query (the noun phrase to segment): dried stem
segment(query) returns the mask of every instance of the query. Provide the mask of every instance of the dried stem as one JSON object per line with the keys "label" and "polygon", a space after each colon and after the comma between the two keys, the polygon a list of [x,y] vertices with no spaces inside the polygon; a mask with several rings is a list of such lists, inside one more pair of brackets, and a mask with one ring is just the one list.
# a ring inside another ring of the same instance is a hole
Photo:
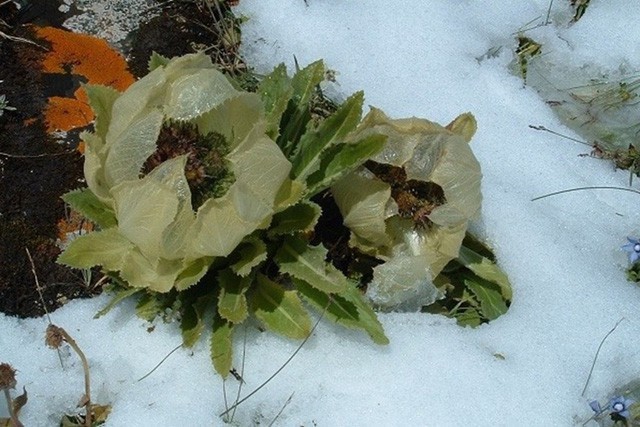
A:
{"label": "dried stem", "polygon": [[24,427],[24,425],[19,421],[17,416],[14,410],[13,403],[10,394],[9,390],[5,388],[4,390],[4,394],[7,402],[7,406],[9,413],[11,421],[11,427]]}
{"label": "dried stem", "polygon": [[85,405],[86,409],[85,424],[86,427],[91,427],[92,424],[91,419],[91,408],[90,385],[90,378],[89,367],[88,362],[84,354],[75,341],[63,328],[58,328],[60,333],[65,341],[73,348],[80,358],[82,363],[84,372],[85,390]]}
{"label": "dried stem", "polygon": [[[35,265],[29,250],[25,247],[26,252],[31,265],[31,269],[34,276],[34,280],[36,288],[38,292],[43,308],[44,309],[50,326],[53,325],[51,319],[50,315],[47,309],[45,301],[43,297],[42,289],[41,289],[36,271],[35,270]],[[61,366],[64,370],[64,366],[61,354],[59,348],[56,348],[60,363]]]}
{"label": "dried stem", "polygon": [[235,403],[229,408],[228,408],[223,412],[219,415],[222,417],[226,415],[255,394],[265,386],[272,380],[292,361],[302,348],[312,335],[319,323],[323,318],[332,301],[331,299],[330,299],[320,316],[312,328],[308,335],[307,335],[296,349],[284,363],[269,377],[261,384],[257,387],[251,392],[243,398]]}

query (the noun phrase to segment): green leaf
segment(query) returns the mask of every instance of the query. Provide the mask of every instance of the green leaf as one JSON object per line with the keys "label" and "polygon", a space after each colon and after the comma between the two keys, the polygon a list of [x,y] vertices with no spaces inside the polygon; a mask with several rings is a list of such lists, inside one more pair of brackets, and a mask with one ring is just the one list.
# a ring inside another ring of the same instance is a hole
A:
{"label": "green leaf", "polygon": [[166,309],[172,307],[176,300],[176,293],[165,294],[150,292],[145,292],[138,301],[136,308],[136,312],[137,316],[150,322],[154,320],[158,316],[164,315]]}
{"label": "green leaf", "polygon": [[354,94],[350,97],[330,116],[326,119],[315,129],[308,129],[306,133],[301,137],[293,161],[293,177],[299,179],[303,180],[320,168],[321,153],[332,145],[342,141],[347,134],[355,129],[361,119],[364,95],[362,91]]}
{"label": "green leaf", "polygon": [[150,72],[154,70],[159,67],[163,67],[167,65],[170,61],[170,58],[168,58],[153,51],[150,58],[148,62],[148,72]]}
{"label": "green leaf", "polygon": [[108,127],[112,117],[112,108],[115,101],[121,94],[121,93],[109,86],[97,85],[84,85],[84,88],[87,94],[89,103],[94,112],[96,117],[94,126],[96,134],[100,137],[104,139],[107,133]]}
{"label": "green leaf", "polygon": [[242,323],[248,316],[248,309],[247,305],[246,292],[253,282],[253,276],[241,277],[237,275],[230,269],[226,269],[219,272],[217,279],[220,287],[220,294],[218,300],[218,312],[221,317],[233,323]]}
{"label": "green leaf", "polygon": [[321,213],[320,207],[315,203],[308,201],[303,201],[284,210],[274,215],[268,233],[269,237],[273,238],[280,235],[309,232],[314,228]]}
{"label": "green leaf", "polygon": [[251,305],[254,315],[259,320],[269,329],[284,336],[295,339],[303,339],[309,335],[312,327],[310,319],[298,296],[296,291],[287,291],[279,284],[270,280],[266,276],[259,274],[257,277],[257,288],[251,299]]}
{"label": "green leaf", "polygon": [[186,262],[187,266],[182,269],[176,278],[174,287],[179,291],[182,291],[199,282],[199,281],[207,272],[213,261],[214,257],[203,257],[195,260]]}
{"label": "green leaf", "polygon": [[115,228],[110,228],[102,231],[88,233],[75,238],[58,258],[57,262],[61,264],[76,268],[87,269],[97,265],[102,265],[107,271],[119,271],[122,267],[127,256],[135,246]]}
{"label": "green leaf", "polygon": [[459,325],[462,326],[476,327],[481,324],[483,320],[483,316],[479,313],[478,309],[471,307],[466,307],[465,309],[461,310],[453,315]]}
{"label": "green leaf", "polygon": [[233,323],[227,321],[227,320],[215,315],[213,323],[213,330],[210,343],[210,354],[213,366],[218,374],[224,379],[229,375],[232,366],[233,352],[232,345]]}
{"label": "green leaf", "polygon": [[478,276],[485,280],[495,284],[499,287],[503,298],[508,301],[512,301],[512,288],[507,276],[494,262],[463,245],[460,248],[458,259],[459,262]]}
{"label": "green leaf", "polygon": [[280,125],[281,133],[277,140],[278,145],[289,159],[291,154],[296,152],[300,138],[310,123],[311,117],[309,105],[315,92],[317,87],[324,78],[325,67],[322,61],[316,61],[296,73],[291,80],[291,84],[293,91],[290,102],[282,116]]}
{"label": "green leaf", "polygon": [[189,303],[187,302],[183,303],[181,327],[184,346],[192,347],[197,341],[201,335],[205,325],[204,320],[204,315],[211,301],[213,300],[212,295],[206,294]]}
{"label": "green leaf", "polygon": [[280,268],[280,271],[302,280],[321,291],[325,293],[338,293],[346,291],[350,285],[344,275],[331,264],[326,261],[327,255],[327,250],[322,246],[311,246],[305,241],[296,237],[288,237],[275,255],[274,259]]}
{"label": "green leaf", "polygon": [[118,304],[129,297],[137,293],[142,291],[141,289],[133,288],[124,288],[117,291],[115,295],[104,308],[97,312],[94,318],[98,318],[106,314]]}
{"label": "green leaf", "polygon": [[297,290],[315,307],[320,311],[325,313],[328,318],[347,327],[362,329],[366,331],[374,342],[378,344],[385,345],[389,343],[382,326],[373,310],[363,298],[358,289],[353,286],[349,286],[346,291],[338,295],[334,295],[330,296],[305,282],[294,278],[293,282]]}
{"label": "green leaf", "polygon": [[98,199],[92,191],[88,188],[84,188],[71,191],[63,195],[61,198],[75,210],[104,229],[113,227],[117,225],[115,214],[108,206]]}
{"label": "green leaf", "polygon": [[483,316],[490,320],[494,320],[507,312],[508,308],[501,294],[500,287],[496,284],[480,278],[473,280],[464,280],[465,284],[473,293],[477,298],[480,303],[480,308]]}
{"label": "green leaf", "polygon": [[257,92],[260,96],[263,102],[267,123],[266,133],[275,141],[279,135],[279,129],[282,116],[286,109],[293,92],[291,81],[287,75],[287,71],[284,64],[280,64],[268,75],[263,79],[258,87]]}
{"label": "green leaf", "polygon": [[315,92],[316,88],[324,79],[325,67],[321,59],[310,64],[295,74],[292,79],[291,84],[293,90],[292,99],[298,107],[304,109],[307,105]]}
{"label": "green leaf", "polygon": [[267,259],[267,248],[265,243],[261,240],[254,238],[246,238],[238,247],[234,252],[234,254],[240,257],[240,260],[230,266],[232,271],[239,276],[243,277],[247,276],[251,273],[252,269]]}
{"label": "green leaf", "polygon": [[327,188],[347,173],[361,165],[367,160],[382,150],[387,139],[386,135],[378,134],[372,134],[352,144],[341,144],[335,145],[326,150],[322,154],[319,169],[307,178],[308,195],[314,195]]}

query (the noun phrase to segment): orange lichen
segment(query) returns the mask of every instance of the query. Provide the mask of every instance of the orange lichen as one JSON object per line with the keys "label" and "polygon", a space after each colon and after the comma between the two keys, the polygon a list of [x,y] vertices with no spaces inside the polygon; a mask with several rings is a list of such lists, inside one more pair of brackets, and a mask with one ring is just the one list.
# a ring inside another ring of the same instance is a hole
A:
{"label": "orange lichen", "polygon": [[[123,91],[136,80],[128,70],[126,62],[122,56],[114,50],[103,40],[87,35],[74,33],[51,27],[33,27],[37,37],[45,40],[50,43],[50,50],[46,53],[42,62],[43,72],[78,75],[83,77],[91,84],[99,84],[113,87],[118,90]],[[88,125],[95,118],[87,102],[86,91],[81,87],[74,94],[75,98],[69,98],[51,97],[45,112],[45,121],[50,132],[57,130],[67,131],[74,128]]]}
{"label": "orange lichen", "polygon": [[90,106],[85,102],[74,98],[54,97],[50,97],[44,112],[46,119],[48,132],[59,131],[68,131],[75,128],[85,126],[90,123],[94,119],[94,115]]}
{"label": "orange lichen", "polygon": [[86,77],[90,83],[107,85],[122,91],[134,82],[134,77],[128,72],[126,62],[122,56],[111,48],[104,40],[87,35],[74,33],[51,27],[35,28],[36,35],[51,43],[51,48],[43,61],[44,72],[55,73],[69,73],[76,74]]}

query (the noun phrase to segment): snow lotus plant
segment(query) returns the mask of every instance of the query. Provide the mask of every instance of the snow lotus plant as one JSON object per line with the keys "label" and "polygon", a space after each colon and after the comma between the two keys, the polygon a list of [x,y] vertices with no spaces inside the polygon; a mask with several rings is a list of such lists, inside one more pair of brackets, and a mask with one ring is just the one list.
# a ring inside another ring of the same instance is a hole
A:
{"label": "snow lotus plant", "polygon": [[[60,258],[60,262],[80,269],[100,265],[107,271],[114,272],[131,287],[166,293],[172,289],[183,290],[194,284],[206,273],[214,258],[228,256],[248,234],[268,223],[276,208],[276,196],[288,177],[291,165],[273,140],[266,136],[261,99],[256,95],[236,90],[227,78],[215,69],[205,55],[190,55],[157,67],[122,94],[105,87],[89,86],[90,102],[97,114],[96,133],[84,133],[85,149],[85,173],[88,189],[67,195],[66,200],[88,217],[95,220],[103,229],[75,240]],[[206,198],[194,212],[192,196],[194,191],[221,196]],[[158,139],[163,132],[176,135],[173,147],[159,146]],[[207,179],[216,171],[208,169],[219,169],[217,180],[207,184]],[[209,186],[204,192],[200,187],[203,183]]]}
{"label": "snow lotus plant", "polygon": [[[289,77],[283,64],[262,80],[254,94],[243,90],[217,70],[203,53],[168,60],[155,54],[150,61],[150,73],[122,93],[101,86],[88,86],[87,93],[96,115],[95,132],[84,134],[86,187],[63,196],[66,202],[96,224],[99,230],[74,238],[59,258],[59,262],[82,270],[99,266],[112,280],[117,294],[112,303],[137,293],[137,313],[148,320],[170,312],[181,319],[184,344],[191,346],[200,338],[206,325],[212,325],[211,356],[215,369],[224,377],[231,371],[233,329],[251,317],[270,330],[292,338],[306,338],[313,328],[307,308],[313,307],[335,322],[364,330],[379,345],[389,342],[362,290],[373,273],[370,291],[387,283],[428,284],[450,259],[457,256],[468,219],[479,209],[479,168],[466,144],[476,127],[470,114],[455,122],[451,131],[417,119],[394,122],[375,109],[362,121],[363,94],[359,91],[338,106],[321,110],[319,86],[325,77],[325,67],[319,60]],[[326,225],[332,193],[353,233],[351,258],[366,257],[376,268],[358,276],[336,262],[334,248],[349,242],[330,244],[322,233],[340,228],[342,219]],[[402,303],[415,309],[433,300],[392,288]],[[404,207],[397,196],[401,193],[422,200]],[[406,171],[406,176],[390,176],[397,168]],[[382,177],[372,182],[373,172]],[[354,202],[363,198],[366,206]]]}
{"label": "snow lotus plant", "polygon": [[[484,256],[463,245],[469,221],[479,214],[481,203],[481,168],[470,148],[469,143],[476,130],[476,119],[469,113],[461,115],[445,127],[424,119],[414,118],[393,120],[374,107],[351,136],[356,139],[372,134],[382,134],[388,138],[384,149],[332,186],[332,193],[347,226],[351,231],[351,245],[386,262],[375,267],[372,281],[367,285],[367,296],[380,309],[417,311],[443,297],[453,278],[441,273],[447,265],[450,271],[463,267],[464,272],[458,278],[470,293],[465,302],[473,301],[477,305],[465,313],[465,323],[476,324],[482,318],[489,321],[507,311],[506,303],[511,299],[511,289],[507,278],[490,260],[491,255]],[[476,316],[469,316],[474,309]]]}
{"label": "snow lotus plant", "polygon": [[364,119],[353,137],[358,138],[371,133],[384,134],[389,138],[383,150],[333,186],[333,194],[347,225],[352,231],[352,244],[362,250],[386,261],[375,269],[373,280],[368,287],[368,294],[373,302],[386,308],[401,308],[416,310],[435,301],[441,295],[433,281],[449,261],[457,257],[469,221],[479,213],[481,202],[480,182],[481,178],[480,166],[468,144],[476,129],[475,119],[469,114],[459,116],[448,129],[427,120],[415,118],[392,120],[375,107]]}
{"label": "snow lotus plant", "polygon": [[256,94],[237,89],[235,84],[213,67],[208,57],[198,53],[170,60],[155,55],[150,62],[151,72],[122,93],[98,85],[86,88],[96,116],[95,133],[84,133],[86,188],[72,192],[63,197],[72,207],[97,224],[100,230],[75,238],[59,257],[59,262],[82,270],[98,266],[116,282],[119,292],[114,301],[139,293],[138,314],[150,319],[172,307],[181,316],[184,342],[192,346],[203,332],[206,317],[213,316],[212,359],[216,370],[226,377],[231,367],[231,342],[233,327],[253,316],[267,328],[292,338],[305,338],[311,331],[311,322],[302,298],[328,317],[347,326],[363,328],[376,343],[388,343],[378,319],[353,282],[326,261],[326,249],[307,243],[321,209],[309,199],[384,147],[385,136],[375,135],[347,142],[345,138],[361,120],[363,93],[356,93],[322,121],[312,117],[310,103],[325,72],[322,62],[313,63],[290,79],[283,65],[264,79]]}

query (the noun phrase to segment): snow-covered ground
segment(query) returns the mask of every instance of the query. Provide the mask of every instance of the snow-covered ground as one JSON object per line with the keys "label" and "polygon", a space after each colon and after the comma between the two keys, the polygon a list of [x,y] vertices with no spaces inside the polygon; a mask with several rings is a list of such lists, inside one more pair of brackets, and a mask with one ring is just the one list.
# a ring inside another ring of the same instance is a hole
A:
{"label": "snow-covered ground", "polygon": [[[293,70],[293,55],[301,65],[322,57],[338,74],[336,92],[341,97],[364,88],[367,103],[383,109],[392,117],[418,116],[445,124],[464,111],[472,111],[480,126],[471,144],[483,168],[483,212],[473,229],[492,245],[514,288],[514,301],[507,315],[477,329],[462,328],[443,316],[408,313],[380,314],[391,345],[378,347],[363,334],[322,323],[295,358],[272,382],[236,410],[236,425],[267,425],[284,406],[275,426],[581,426],[592,414],[587,401],[598,398],[605,404],[616,388],[640,376],[639,288],[626,280],[627,255],[619,249],[628,236],[640,233],[639,195],[612,191],[575,192],[533,202],[532,197],[567,188],[595,185],[626,186],[629,173],[615,170],[610,162],[580,156],[591,149],[529,128],[538,124],[577,137],[559,121],[543,98],[508,71],[519,31],[545,19],[549,0],[444,0],[395,2],[386,0],[253,0],[242,0],[237,12],[248,16],[243,32],[247,60],[262,72],[283,61]],[[181,341],[178,325],[158,323],[153,331],[135,315],[132,305],[125,302],[97,321],[92,317],[109,299],[103,296],[89,301],[74,301],[51,315],[54,323],[65,328],[84,350],[91,366],[93,400],[114,406],[107,426],[207,426],[224,424],[218,416],[225,408],[222,383],[211,367],[205,339],[192,350],[179,349],[146,379],[137,382]],[[551,9],[551,24],[526,33],[545,45],[550,58],[598,75],[625,68],[640,71],[640,2],[593,0],[584,17],[572,26],[569,2],[556,0]],[[20,416],[25,426],[55,426],[63,412],[71,410],[83,392],[81,364],[75,355],[64,353],[65,370],[61,369],[57,354],[44,345],[45,319],[18,320],[0,315],[0,362],[9,362],[17,369],[18,388],[26,387],[30,397]],[[298,343],[248,329],[243,394],[258,386],[291,355]],[[582,391],[600,340],[621,318],[625,319],[605,343],[584,397]],[[227,381],[228,399],[233,401],[238,382]],[[498,56],[477,60],[496,46],[503,46]]]}

